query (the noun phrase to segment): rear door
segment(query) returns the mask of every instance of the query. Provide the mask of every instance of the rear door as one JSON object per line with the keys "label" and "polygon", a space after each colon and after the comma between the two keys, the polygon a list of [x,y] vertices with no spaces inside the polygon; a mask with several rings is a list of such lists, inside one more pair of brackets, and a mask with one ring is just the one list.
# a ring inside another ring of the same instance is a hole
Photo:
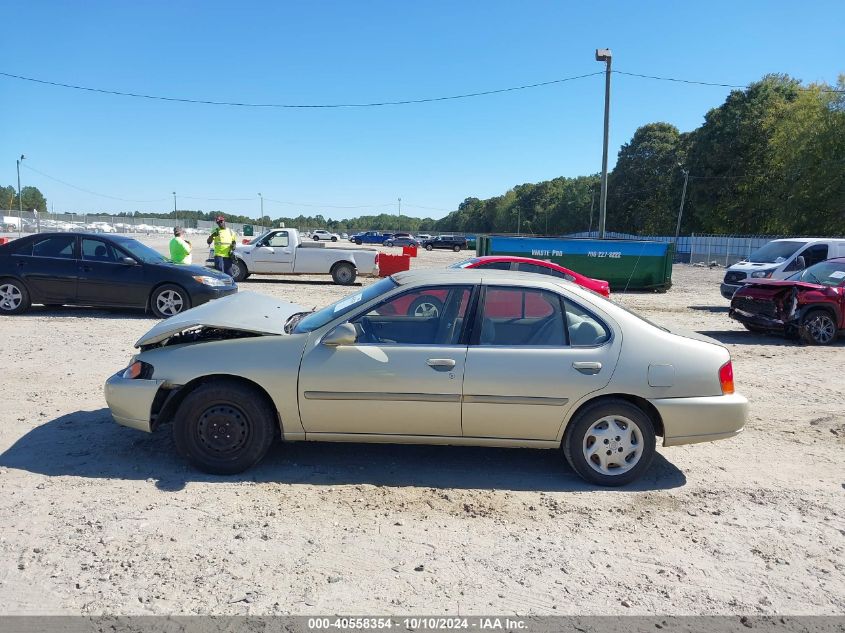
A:
{"label": "rear door", "polygon": [[33,241],[30,246],[12,255],[13,269],[25,282],[30,292],[32,300],[37,303],[73,304],[76,300],[78,265],[76,258],[77,248],[77,239],[74,234],[48,236]]}
{"label": "rear door", "polygon": [[150,289],[144,275],[144,266],[139,263],[132,265],[123,262],[123,258],[129,255],[110,242],[97,238],[84,236],[80,238],[80,253],[77,292],[77,302],[81,304],[136,307],[145,307]]}
{"label": "rear door", "polygon": [[488,286],[484,290],[471,344],[468,349],[463,389],[462,428],[464,437],[479,437],[548,440],[556,439],[563,421],[572,406],[587,394],[604,387],[609,381],[617,362],[621,345],[621,335],[616,335],[606,320],[553,291],[529,287]]}

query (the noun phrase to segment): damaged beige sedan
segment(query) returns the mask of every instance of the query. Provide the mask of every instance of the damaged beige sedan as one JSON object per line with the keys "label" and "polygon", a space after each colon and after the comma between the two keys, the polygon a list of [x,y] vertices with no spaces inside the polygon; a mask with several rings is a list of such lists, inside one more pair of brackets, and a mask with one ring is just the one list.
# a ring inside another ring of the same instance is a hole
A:
{"label": "damaged beige sedan", "polygon": [[384,279],[316,312],[258,294],[243,293],[220,299],[160,322],[135,344],[141,349],[128,366],[107,380],[104,393],[117,423],[149,432],[169,422],[177,450],[194,466],[209,473],[234,474],[259,463],[279,434],[283,441],[321,441],[417,443],[559,449],[575,471],[592,484],[623,485],[643,475],[653,459],[657,435],[665,447],[728,438],[743,431],[748,401],[735,392],[729,351],[711,339],[691,333],[666,331],[590,291],[558,278],[486,269],[404,272]]}

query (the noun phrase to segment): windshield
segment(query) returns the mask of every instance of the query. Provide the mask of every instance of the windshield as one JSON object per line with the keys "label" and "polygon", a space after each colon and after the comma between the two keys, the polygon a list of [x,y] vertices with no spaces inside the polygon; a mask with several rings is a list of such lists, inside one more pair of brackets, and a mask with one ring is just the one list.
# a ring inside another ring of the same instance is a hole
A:
{"label": "windshield", "polygon": [[462,269],[470,267],[473,264],[478,262],[480,260],[477,258],[470,258],[465,260],[455,263],[449,266],[449,268],[456,269]]}
{"label": "windshield", "polygon": [[845,262],[822,262],[812,266],[789,277],[790,280],[819,284],[830,286],[841,286],[845,281]]}
{"label": "windshield", "polygon": [[130,252],[133,257],[145,263],[154,264],[163,263],[167,263],[169,260],[155,250],[131,238],[113,238],[120,247]]}
{"label": "windshield", "polygon": [[310,332],[323,326],[336,318],[344,315],[359,306],[395,288],[397,284],[389,277],[382,280],[319,310],[300,320],[296,325],[293,332],[298,334]]}
{"label": "windshield", "polygon": [[748,261],[755,263],[780,263],[785,261],[790,257],[801,247],[805,244],[804,242],[784,241],[774,241],[767,244],[749,256]]}

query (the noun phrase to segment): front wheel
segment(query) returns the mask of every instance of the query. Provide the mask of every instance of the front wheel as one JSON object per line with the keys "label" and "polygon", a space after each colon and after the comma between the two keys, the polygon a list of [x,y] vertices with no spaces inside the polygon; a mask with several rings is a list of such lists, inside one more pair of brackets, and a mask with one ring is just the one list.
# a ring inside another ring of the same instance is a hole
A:
{"label": "front wheel", "polygon": [[27,288],[22,282],[12,279],[2,279],[0,282],[0,314],[19,314],[24,312],[30,307],[31,303],[30,297]]}
{"label": "front wheel", "polygon": [[575,416],[568,426],[563,443],[564,455],[571,466],[581,477],[591,483],[604,486],[621,486],[636,480],[648,469],[654,456],[656,440],[652,422],[640,408],[624,400],[612,399],[589,405]]}
{"label": "front wheel", "polygon": [[182,288],[173,284],[165,284],[155,289],[150,300],[150,307],[155,316],[162,319],[165,319],[180,313],[191,307],[190,297],[186,291]]}
{"label": "front wheel", "polygon": [[249,273],[248,268],[244,262],[239,259],[235,259],[232,263],[231,271],[233,279],[237,282],[241,282],[245,280],[249,277]]}
{"label": "front wheel", "polygon": [[356,278],[356,270],[350,263],[340,263],[333,268],[331,272],[333,280],[337,285],[349,285],[353,284]]}
{"label": "front wheel", "polygon": [[173,438],[177,451],[195,467],[207,473],[223,475],[240,473],[259,462],[267,454],[275,435],[276,415],[262,393],[247,385],[231,380],[216,380],[202,385],[187,395],[176,412],[173,425]]}
{"label": "front wheel", "polygon": [[800,330],[802,338],[809,344],[822,345],[827,345],[831,343],[835,340],[837,332],[837,325],[830,313],[825,310],[819,309],[808,311],[802,320]]}

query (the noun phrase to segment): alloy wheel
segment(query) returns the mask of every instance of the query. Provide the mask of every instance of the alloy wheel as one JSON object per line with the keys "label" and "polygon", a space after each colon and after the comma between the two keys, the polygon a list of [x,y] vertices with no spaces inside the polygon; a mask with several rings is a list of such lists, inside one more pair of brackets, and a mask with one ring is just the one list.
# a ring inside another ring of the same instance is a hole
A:
{"label": "alloy wheel", "polygon": [[23,296],[19,288],[12,284],[4,284],[0,286],[0,309],[7,311],[12,311],[18,308],[21,304],[23,300]]}
{"label": "alloy wheel", "polygon": [[836,326],[830,316],[821,313],[814,316],[806,322],[805,326],[810,336],[816,343],[823,344],[830,343],[836,334]]}
{"label": "alloy wheel", "polygon": [[184,300],[180,293],[174,290],[165,290],[156,297],[156,304],[160,313],[168,316],[173,316],[181,312],[184,306]]}

